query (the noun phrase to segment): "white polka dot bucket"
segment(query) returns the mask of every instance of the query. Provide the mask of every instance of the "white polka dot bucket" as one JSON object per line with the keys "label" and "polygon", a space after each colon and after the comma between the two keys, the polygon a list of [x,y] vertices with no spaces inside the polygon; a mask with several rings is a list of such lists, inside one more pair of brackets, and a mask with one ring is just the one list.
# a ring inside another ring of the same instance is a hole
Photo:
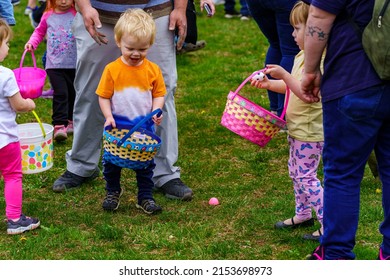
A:
{"label": "white polka dot bucket", "polygon": [[39,121],[39,123],[31,123],[19,124],[18,128],[22,157],[22,173],[26,174],[30,174],[42,172],[50,169],[53,165],[53,133],[54,129],[53,126]]}

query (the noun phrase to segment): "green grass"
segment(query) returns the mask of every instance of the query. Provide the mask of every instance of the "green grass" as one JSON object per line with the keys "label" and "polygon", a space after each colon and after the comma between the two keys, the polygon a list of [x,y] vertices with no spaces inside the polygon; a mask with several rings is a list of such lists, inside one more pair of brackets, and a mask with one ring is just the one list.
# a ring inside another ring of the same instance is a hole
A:
{"label": "green grass", "polygon": [[[279,134],[264,148],[260,148],[219,125],[228,92],[234,90],[251,73],[263,66],[267,43],[254,21],[242,22],[237,19],[228,20],[223,18],[223,6],[217,6],[217,15],[210,19],[203,14],[198,17],[199,38],[208,41],[205,49],[177,57],[179,79],[176,97],[179,131],[179,160],[176,164],[182,168],[182,179],[194,190],[195,196],[192,202],[181,202],[167,199],[160,193],[155,193],[155,200],[165,209],[161,215],[148,217],[135,208],[136,186],[133,171],[125,170],[122,181],[125,191],[120,207],[116,213],[102,212],[101,203],[105,193],[103,179],[99,178],[77,190],[63,194],[52,193],[51,184],[66,170],[65,153],[71,146],[71,138],[65,143],[55,144],[54,166],[46,172],[24,176],[24,212],[29,215],[39,217],[42,225],[40,229],[17,236],[7,236],[5,223],[0,224],[0,259],[38,260],[43,259],[57,260],[96,259],[102,260],[117,259],[156,260],[289,260],[302,259],[318,245],[314,242],[303,242],[301,236],[318,228],[319,224],[311,228],[292,231],[277,231],[273,229],[274,222],[294,215],[294,198],[291,181],[287,171],[288,147],[285,134]],[[362,184],[361,215],[355,251],[358,259],[375,259],[381,239],[378,229],[382,216],[380,186],[372,177],[368,168]],[[15,33],[8,58],[2,64],[12,69],[18,67],[23,48],[33,30],[24,14],[25,0],[15,10],[17,25],[13,28]],[[38,114],[44,123],[51,123],[51,99],[36,99]],[[248,86],[240,93],[267,108],[268,101],[264,91],[257,92]],[[34,122],[34,116],[29,113],[17,115],[18,123]],[[217,197],[222,204],[215,207],[208,206],[209,197]],[[36,52],[38,64],[46,45],[42,44]],[[0,209],[6,209],[3,195],[0,199]],[[32,64],[27,59],[25,65]]]}

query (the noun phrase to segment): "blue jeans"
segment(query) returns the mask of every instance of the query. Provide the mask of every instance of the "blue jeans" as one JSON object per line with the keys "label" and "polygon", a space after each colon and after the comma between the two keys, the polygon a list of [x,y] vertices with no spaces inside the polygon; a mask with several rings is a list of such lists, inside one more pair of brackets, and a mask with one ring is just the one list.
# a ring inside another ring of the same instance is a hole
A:
{"label": "blue jeans", "polygon": [[0,18],[4,19],[8,24],[8,25],[12,26],[16,24],[14,13],[13,6],[10,0],[0,1]]}
{"label": "blue jeans", "polygon": [[383,237],[381,247],[385,255],[390,255],[390,83],[378,86],[355,92],[341,98],[323,103],[323,113],[325,144],[323,152],[324,174],[324,234],[320,244],[324,246],[326,259],[354,259],[355,255],[352,251],[355,244],[355,237],[358,225],[360,197],[360,186],[364,173],[365,165],[370,154],[374,148],[378,161],[379,175],[383,185],[382,194],[382,205],[384,213],[384,218],[379,229]]}
{"label": "blue jeans", "polygon": [[[292,36],[293,28],[290,24],[289,19],[290,13],[292,8],[296,2],[296,0],[246,0],[252,17],[253,17],[260,29],[269,42],[269,47],[266,55],[265,64],[276,64],[281,66],[288,71],[291,72],[295,56],[300,51]],[[285,95],[276,93],[272,91],[268,91],[268,94],[270,102],[270,110],[277,111],[279,116],[280,116],[283,110]]]}
{"label": "blue jeans", "polygon": [[[235,10],[235,6],[236,2],[235,0],[225,0],[224,8],[225,12],[231,12]],[[240,0],[241,9],[240,10],[240,14],[244,16],[248,16],[250,15],[248,7],[246,0]]]}

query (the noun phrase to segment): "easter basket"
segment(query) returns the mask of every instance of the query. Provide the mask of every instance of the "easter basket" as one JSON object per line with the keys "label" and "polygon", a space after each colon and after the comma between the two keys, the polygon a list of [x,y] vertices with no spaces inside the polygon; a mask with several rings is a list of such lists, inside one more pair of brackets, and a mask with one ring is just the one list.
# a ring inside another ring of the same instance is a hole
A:
{"label": "easter basket", "polygon": [[155,155],[159,151],[161,144],[161,139],[152,132],[140,127],[157,113],[158,117],[162,113],[161,109],[157,109],[145,116],[145,117],[133,127],[129,127],[129,125],[123,125],[118,122],[116,128],[109,126],[105,127],[103,134],[103,145],[104,149],[103,156],[103,160],[124,168],[135,169],[142,169],[149,165]]}
{"label": "easter basket", "polygon": [[31,123],[17,124],[18,132],[20,143],[22,158],[22,174],[32,174],[42,172],[50,169],[53,165],[53,156],[54,152],[53,141],[53,132],[54,130],[53,126],[45,123],[41,123],[39,117],[33,110],[32,112],[39,123]]}
{"label": "easter basket", "polygon": [[244,80],[234,92],[230,91],[228,95],[226,104],[221,121],[221,125],[242,137],[262,147],[264,147],[280,130],[286,126],[286,122],[284,119],[289,99],[290,90],[287,87],[286,94],[286,99],[283,111],[280,117],[272,113],[255,103],[240,95],[239,93],[246,83],[252,79],[255,75],[259,75],[259,73],[264,72],[265,68],[254,72]]}
{"label": "easter basket", "polygon": [[23,98],[30,98],[32,99],[40,97],[42,94],[45,83],[46,77],[46,71],[43,69],[37,67],[33,50],[31,52],[33,63],[33,67],[22,67],[27,50],[25,50],[22,56],[20,63],[20,67],[13,70],[21,94]]}

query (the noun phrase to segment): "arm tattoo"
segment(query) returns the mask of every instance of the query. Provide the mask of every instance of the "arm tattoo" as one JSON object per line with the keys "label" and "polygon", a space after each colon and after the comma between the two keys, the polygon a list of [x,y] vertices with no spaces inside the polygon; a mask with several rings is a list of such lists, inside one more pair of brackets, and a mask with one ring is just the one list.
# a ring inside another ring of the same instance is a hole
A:
{"label": "arm tattoo", "polygon": [[327,33],[321,30],[321,28],[313,26],[308,26],[308,31],[306,35],[308,36],[315,37],[320,41],[324,41],[328,39],[329,35],[329,33]]}

